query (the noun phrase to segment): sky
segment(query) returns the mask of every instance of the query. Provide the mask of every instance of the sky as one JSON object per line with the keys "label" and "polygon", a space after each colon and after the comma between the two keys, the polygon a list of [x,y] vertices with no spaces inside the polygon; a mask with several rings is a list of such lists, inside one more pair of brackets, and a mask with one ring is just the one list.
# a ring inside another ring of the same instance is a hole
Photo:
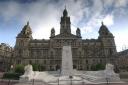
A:
{"label": "sky", "polygon": [[128,0],[0,0],[0,43],[6,43],[13,47],[14,47],[16,41],[16,37],[18,33],[22,30],[23,26],[29,21],[33,34],[32,35],[34,39],[49,39],[50,35],[50,31],[54,26],[56,34],[59,34],[60,26],[60,18],[62,15],[65,5],[71,20],[71,25],[72,33],[75,34],[76,28],[79,27],[81,31],[82,39],[90,39],[92,38],[97,39],[99,35],[98,32],[101,25],[102,20],[106,26],[107,26],[109,30],[115,37],[115,41],[117,49],[118,52],[124,50],[128,48],[128,37],[126,37],[128,34],[128,22],[127,24],[128,18]]}

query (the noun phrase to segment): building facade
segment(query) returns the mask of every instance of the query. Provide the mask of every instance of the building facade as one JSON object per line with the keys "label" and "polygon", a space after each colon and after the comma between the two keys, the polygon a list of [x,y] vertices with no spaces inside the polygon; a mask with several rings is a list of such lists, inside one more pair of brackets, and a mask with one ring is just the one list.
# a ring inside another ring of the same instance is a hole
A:
{"label": "building facade", "polygon": [[99,30],[99,35],[97,39],[82,39],[81,32],[79,28],[77,28],[76,33],[77,34],[72,34],[71,31],[71,25],[70,18],[66,9],[64,9],[63,14],[60,21],[60,34],[56,35],[55,33],[55,29],[53,28],[52,27],[51,32],[50,39],[43,39],[41,40],[32,38],[32,31],[30,26],[29,25],[29,21],[23,28],[21,32],[17,35],[14,50],[15,63],[18,64],[26,64],[30,62],[34,64],[39,64],[41,67],[41,69],[48,70],[57,70],[61,68],[62,51],[62,47],[65,45],[70,45],[72,48],[73,63],[73,67],[79,70],[91,70],[91,67],[97,64],[105,64],[109,62],[112,62],[111,56],[117,53],[115,44],[114,37],[113,35],[103,23],[102,24]]}
{"label": "building facade", "polygon": [[128,49],[124,50],[120,52],[119,52],[115,55],[114,55],[117,59],[115,62],[115,66],[117,67],[120,72],[127,72],[128,70]]}
{"label": "building facade", "polygon": [[1,43],[0,46],[0,71],[4,71],[8,70],[9,67],[11,62],[11,58],[13,54],[13,48],[10,46],[4,43]]}

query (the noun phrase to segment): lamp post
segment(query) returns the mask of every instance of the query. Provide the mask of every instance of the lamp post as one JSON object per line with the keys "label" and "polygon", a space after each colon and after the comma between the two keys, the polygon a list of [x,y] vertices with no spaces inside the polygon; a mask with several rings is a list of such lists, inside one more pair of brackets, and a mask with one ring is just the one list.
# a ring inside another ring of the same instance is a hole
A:
{"label": "lamp post", "polygon": [[34,85],[35,81],[35,74],[36,76],[35,72],[34,74],[32,82],[32,85]]}
{"label": "lamp post", "polygon": [[59,77],[58,79],[58,85],[59,85]]}
{"label": "lamp post", "polygon": [[84,78],[82,76],[82,85],[84,85]]}
{"label": "lamp post", "polygon": [[109,85],[109,81],[110,77],[106,72],[106,84]]}
{"label": "lamp post", "polygon": [[9,78],[8,85],[10,85],[10,80]]}
{"label": "lamp post", "polygon": [[34,80],[33,78],[32,85],[34,85]]}
{"label": "lamp post", "polygon": [[108,85],[108,78],[106,78],[106,84]]}
{"label": "lamp post", "polygon": [[73,76],[69,76],[69,77],[71,81],[70,85],[71,84],[72,85],[72,80]]}

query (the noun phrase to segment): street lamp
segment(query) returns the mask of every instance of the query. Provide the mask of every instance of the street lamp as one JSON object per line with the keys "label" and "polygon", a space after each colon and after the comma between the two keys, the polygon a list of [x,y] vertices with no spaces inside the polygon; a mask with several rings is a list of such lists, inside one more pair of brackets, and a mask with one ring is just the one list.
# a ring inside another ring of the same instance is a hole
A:
{"label": "street lamp", "polygon": [[71,81],[71,85],[72,85],[72,80],[73,76],[69,76],[69,77]]}
{"label": "street lamp", "polygon": [[82,76],[82,85],[84,85],[84,78]]}
{"label": "street lamp", "polygon": [[58,85],[59,85],[59,77],[58,79]]}
{"label": "street lamp", "polygon": [[106,73],[105,78],[106,78],[106,82],[108,83],[105,84],[109,85],[110,76]]}
{"label": "street lamp", "polygon": [[34,79],[33,77],[32,84],[33,85],[34,85]]}

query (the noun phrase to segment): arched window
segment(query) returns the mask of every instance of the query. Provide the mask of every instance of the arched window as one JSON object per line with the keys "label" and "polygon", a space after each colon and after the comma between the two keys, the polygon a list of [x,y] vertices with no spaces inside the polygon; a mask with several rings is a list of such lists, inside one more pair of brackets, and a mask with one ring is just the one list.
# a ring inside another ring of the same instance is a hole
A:
{"label": "arched window", "polygon": [[18,59],[17,64],[21,64],[21,60],[19,60]]}
{"label": "arched window", "polygon": [[86,64],[88,64],[88,60],[86,60]]}
{"label": "arched window", "polygon": [[81,52],[79,50],[79,55],[81,58]]}
{"label": "arched window", "polygon": [[51,55],[50,53],[51,58],[53,58],[53,51],[51,51]]}
{"label": "arched window", "polygon": [[87,66],[87,70],[89,70],[89,66]]}
{"label": "arched window", "polygon": [[111,56],[113,53],[112,49],[110,47],[109,52]]}

